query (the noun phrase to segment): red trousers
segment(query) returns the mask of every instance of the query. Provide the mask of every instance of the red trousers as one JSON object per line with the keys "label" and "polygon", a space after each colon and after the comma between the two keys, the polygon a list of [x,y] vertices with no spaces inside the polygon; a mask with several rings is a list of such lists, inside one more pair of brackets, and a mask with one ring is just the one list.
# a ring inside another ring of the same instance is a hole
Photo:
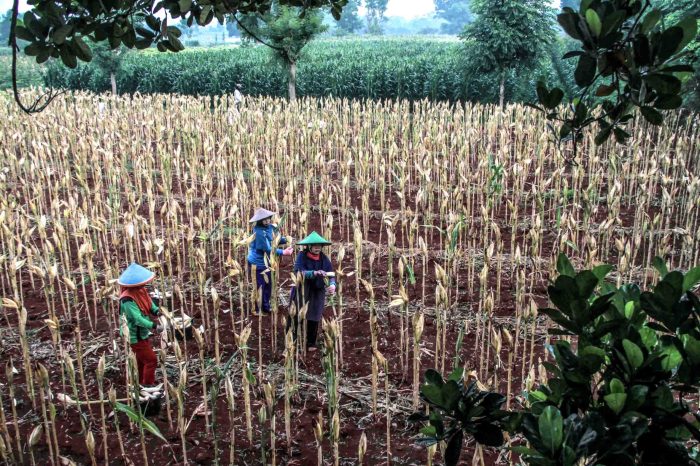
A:
{"label": "red trousers", "polygon": [[131,348],[135,355],[137,362],[139,377],[139,383],[142,385],[155,385],[155,372],[157,365],[157,357],[148,339],[144,339],[135,344],[131,344]]}

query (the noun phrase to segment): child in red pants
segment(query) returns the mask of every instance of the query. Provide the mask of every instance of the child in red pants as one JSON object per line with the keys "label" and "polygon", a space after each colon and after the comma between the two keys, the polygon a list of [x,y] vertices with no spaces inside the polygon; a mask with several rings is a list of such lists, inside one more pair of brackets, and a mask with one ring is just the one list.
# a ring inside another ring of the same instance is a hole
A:
{"label": "child in red pants", "polygon": [[161,326],[154,323],[150,317],[158,315],[159,309],[149,294],[146,286],[154,279],[155,274],[149,270],[133,262],[122,274],[119,278],[118,283],[121,287],[120,300],[120,315],[125,317],[129,333],[130,344],[137,361],[139,377],[139,381],[141,388],[141,401],[158,398],[161,394],[162,385],[155,385],[155,371],[157,367],[157,357],[151,345],[149,338],[153,329],[158,333],[162,332]]}

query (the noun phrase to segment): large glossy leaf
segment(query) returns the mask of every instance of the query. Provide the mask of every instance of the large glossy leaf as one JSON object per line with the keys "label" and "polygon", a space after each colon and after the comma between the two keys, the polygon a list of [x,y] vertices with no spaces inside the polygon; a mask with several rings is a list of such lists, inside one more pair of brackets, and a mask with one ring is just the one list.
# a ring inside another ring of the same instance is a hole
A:
{"label": "large glossy leaf", "polygon": [[582,87],[587,86],[592,83],[595,76],[597,64],[596,59],[589,55],[583,55],[579,57],[579,61],[574,74],[576,84]]}
{"label": "large glossy leaf", "polygon": [[697,19],[692,16],[687,16],[680,21],[676,26],[680,28],[683,32],[683,38],[679,43],[675,51],[677,53],[684,49],[697,35]]}
{"label": "large glossy leaf", "polygon": [[489,423],[480,423],[473,434],[476,441],[485,446],[497,447],[503,444],[504,440],[503,431],[496,425]]}
{"label": "large glossy leaf", "polygon": [[700,267],[695,267],[687,272],[683,279],[682,291],[685,292],[691,290],[700,280]]}
{"label": "large glossy leaf", "polygon": [[642,350],[633,342],[625,338],[622,343],[626,356],[627,360],[632,368],[636,370],[643,364],[644,358]]}
{"label": "large glossy leaf", "polygon": [[578,296],[585,299],[588,299],[595,289],[599,281],[598,277],[590,271],[584,270],[577,274],[575,278],[577,288],[578,292]]}
{"label": "large glossy leaf", "polygon": [[539,417],[538,422],[538,428],[541,440],[551,454],[555,454],[561,446],[563,438],[563,419],[559,410],[553,406],[548,406]]}
{"label": "large glossy leaf", "polygon": [[458,384],[453,380],[451,380],[442,386],[442,395],[444,406],[448,411],[454,411],[457,407],[457,403],[460,399],[461,395]]}
{"label": "large glossy leaf", "polygon": [[610,393],[604,397],[605,402],[610,409],[617,414],[621,412],[624,407],[627,397],[627,393]]}
{"label": "large glossy leaf", "polygon": [[557,258],[556,269],[559,274],[571,277],[575,277],[575,270],[572,265],[568,258],[564,253],[560,253]]}
{"label": "large glossy leaf", "polygon": [[425,398],[428,402],[441,407],[444,406],[444,401],[442,397],[442,388],[432,384],[423,384],[420,389],[421,393]]}
{"label": "large glossy leaf", "polygon": [[463,438],[463,431],[459,428],[452,436],[449,441],[446,448],[444,457],[446,466],[456,466],[459,460],[461,453]]}
{"label": "large glossy leaf", "polygon": [[426,382],[440,387],[445,383],[440,373],[433,369],[428,369],[424,375]]}

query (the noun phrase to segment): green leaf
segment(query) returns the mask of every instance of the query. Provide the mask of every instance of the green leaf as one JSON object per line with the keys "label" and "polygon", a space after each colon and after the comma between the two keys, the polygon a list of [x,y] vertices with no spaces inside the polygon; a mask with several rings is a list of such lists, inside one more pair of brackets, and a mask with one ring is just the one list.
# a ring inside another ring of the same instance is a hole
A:
{"label": "green leaf", "polygon": [[462,380],[464,369],[463,367],[456,367],[448,377],[448,381],[451,380],[458,382]]}
{"label": "green leaf", "polygon": [[433,369],[429,369],[425,371],[424,377],[427,383],[432,384],[441,387],[444,383],[442,376],[440,373]]}
{"label": "green leaf", "polygon": [[440,407],[444,407],[444,401],[442,395],[442,388],[432,384],[423,384],[420,389],[421,393],[429,403]]}
{"label": "green leaf", "polygon": [[66,45],[60,47],[60,57],[63,62],[67,67],[72,68],[77,67],[77,61],[76,57],[70,47]]}
{"label": "green leaf", "polygon": [[625,351],[626,357],[632,368],[636,370],[643,364],[644,358],[642,350],[633,342],[625,338],[622,343]]}
{"label": "green leaf", "polygon": [[171,34],[168,34],[168,40],[175,50],[173,51],[181,51],[185,48],[181,41],[175,36]]}
{"label": "green leaf", "polygon": [[684,335],[683,338],[684,348],[686,352],[690,358],[691,362],[696,365],[700,363],[700,342],[691,335]]}
{"label": "green leaf", "polygon": [[652,87],[656,91],[661,94],[670,95],[677,94],[681,91],[682,85],[681,81],[676,77],[670,74],[656,73],[652,73],[644,78],[648,86]]}
{"label": "green leaf", "polygon": [[544,401],[548,398],[547,397],[542,391],[536,390],[528,393],[528,400],[530,403],[541,402],[539,401]]}
{"label": "green leaf", "polygon": [[583,55],[579,57],[579,61],[574,74],[576,84],[582,87],[590,85],[593,81],[595,76],[597,64],[596,59],[588,55]]}
{"label": "green leaf", "polygon": [[663,15],[659,9],[654,9],[647,13],[644,17],[641,24],[641,33],[645,34],[652,30],[656,25]]}
{"label": "green leaf", "polygon": [[80,36],[74,36],[71,42],[71,47],[76,54],[77,57],[83,61],[89,62],[92,58],[92,52],[90,48],[84,41]]}
{"label": "green leaf", "polygon": [[198,20],[198,21],[200,25],[204,25],[208,24],[211,20],[211,16],[213,16],[212,10],[212,6],[211,5],[207,5],[202,8],[202,10],[199,15]]}
{"label": "green leaf", "polygon": [[652,107],[646,106],[642,106],[640,109],[643,116],[648,122],[654,125],[661,125],[663,122],[663,117],[660,112]]}
{"label": "green leaf", "polygon": [[656,344],[657,344],[658,340],[656,332],[652,329],[645,326],[639,330],[640,336],[645,347],[649,350],[653,349]]}
{"label": "green leaf", "polygon": [[683,50],[697,35],[697,19],[692,16],[686,16],[675,26],[683,30],[683,36],[675,51],[677,53]]}
{"label": "green leaf", "polygon": [[656,109],[665,110],[672,110],[680,107],[683,102],[682,98],[678,95],[659,95],[659,97],[654,101],[653,105]]}
{"label": "green leaf", "polygon": [[141,428],[146,430],[167,444],[168,442],[154,423],[143,416],[140,412],[137,412],[129,406],[116,401],[115,406],[116,410],[125,413],[129,418],[133,422]]}
{"label": "green leaf", "polygon": [[55,30],[51,36],[54,43],[60,45],[64,43],[68,35],[72,32],[74,26],[70,25],[64,25]]}
{"label": "green leaf", "polygon": [[625,387],[623,383],[620,379],[616,378],[614,378],[610,381],[609,385],[611,394],[612,393],[624,393],[625,391]]}
{"label": "green leaf", "polygon": [[599,131],[596,135],[594,139],[595,144],[597,145],[601,145],[606,142],[609,138],[611,134],[612,127],[608,126]]}
{"label": "green leaf", "polygon": [[192,0],[179,0],[178,3],[179,9],[181,13],[183,13],[188,12],[191,8],[192,4]]}
{"label": "green leaf", "polygon": [[662,358],[661,363],[663,370],[667,371],[671,371],[678,367],[682,360],[682,356],[678,350],[673,346],[667,346],[661,353]]}
{"label": "green leaf", "polygon": [[595,274],[588,270],[583,270],[576,275],[575,279],[577,287],[578,296],[584,299],[588,299],[591,295],[595,289],[599,281],[599,280]]}
{"label": "green leaf", "polygon": [[479,443],[486,446],[497,447],[502,445],[504,441],[503,430],[497,425],[489,423],[480,423],[474,435],[474,439]]}
{"label": "green leaf", "polygon": [[554,456],[559,449],[562,443],[563,437],[563,419],[559,410],[553,406],[547,406],[538,419],[538,425],[540,437],[542,442]]}
{"label": "green leaf", "polygon": [[567,34],[571,37],[576,40],[581,40],[582,36],[578,25],[579,17],[577,13],[566,12],[557,15],[557,20]]}
{"label": "green leaf", "polygon": [[604,399],[605,402],[608,407],[617,414],[621,412],[624,407],[627,397],[627,393],[612,393],[605,396]]}
{"label": "green leaf", "polygon": [[34,35],[26,28],[24,26],[18,25],[17,25],[15,29],[15,34],[17,38],[23,40],[31,42],[35,40],[36,39]]}
{"label": "green leaf", "polygon": [[614,267],[608,264],[602,264],[595,267],[591,270],[593,274],[597,277],[599,281],[603,280],[613,268]]}
{"label": "green leaf", "polygon": [[442,397],[444,401],[444,407],[450,411],[454,411],[457,407],[461,394],[457,382],[453,380],[449,380],[442,388]]}
{"label": "green leaf", "polygon": [[585,14],[586,20],[590,30],[593,34],[596,37],[600,36],[602,25],[600,18],[597,13],[594,9],[588,9]]}
{"label": "green leaf", "polygon": [[695,267],[686,273],[683,279],[683,292],[686,292],[692,289],[700,280],[700,267]]}
{"label": "green leaf", "polygon": [[26,55],[31,56],[36,56],[46,47],[43,43],[39,42],[33,42],[25,47],[24,51]]}
{"label": "green leaf", "polygon": [[682,28],[674,26],[662,32],[656,41],[653,42],[654,47],[658,63],[662,63],[669,59],[678,49],[684,38],[684,31]]}
{"label": "green leaf", "polygon": [[595,95],[598,97],[603,97],[611,95],[617,88],[617,86],[613,85],[609,85],[601,84],[596,90]]}
{"label": "green leaf", "polygon": [[256,379],[252,371],[251,371],[249,366],[246,366],[245,371],[246,378],[250,384],[254,385],[256,383]]}
{"label": "green leaf", "polygon": [[138,34],[144,38],[151,39],[155,38],[156,34],[152,31],[149,29],[137,25],[136,27],[135,25],[135,30]]}
{"label": "green leaf", "polygon": [[664,260],[658,256],[655,256],[652,262],[653,267],[659,272],[661,278],[663,279],[668,273],[668,269]]}
{"label": "green leaf", "polygon": [[568,258],[563,252],[558,255],[556,267],[558,274],[574,278],[575,274],[575,270],[572,265]]}
{"label": "green leaf", "polygon": [[647,395],[649,390],[647,386],[641,385],[635,385],[630,388],[628,398],[626,404],[629,410],[635,410],[644,404]]}
{"label": "green leaf", "polygon": [[160,19],[152,15],[149,15],[145,17],[146,24],[154,31],[160,31]]}
{"label": "green leaf", "polygon": [[462,429],[458,429],[451,437],[446,448],[444,457],[446,466],[457,466],[461,453],[463,438],[463,433]]}

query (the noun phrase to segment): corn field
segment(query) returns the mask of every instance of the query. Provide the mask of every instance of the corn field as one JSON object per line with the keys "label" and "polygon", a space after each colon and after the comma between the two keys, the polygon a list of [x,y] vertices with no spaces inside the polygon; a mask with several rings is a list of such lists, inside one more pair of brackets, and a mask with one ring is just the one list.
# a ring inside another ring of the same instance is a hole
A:
{"label": "corn field", "polygon": [[[387,40],[345,40],[317,40],[305,47],[303,57],[299,62],[297,87],[298,95],[319,97],[331,95],[339,98],[414,99],[448,100],[453,101],[475,99],[474,78],[466,75],[464,69],[463,46],[460,42],[431,39]],[[178,54],[165,54],[149,51],[127,54],[116,77],[119,93],[176,93],[192,95],[220,95],[234,92],[235,83],[242,83],[247,95],[287,97],[287,68],[274,62],[268,47],[250,47],[202,49],[188,49]],[[109,77],[93,63],[72,70],[61,66],[50,66],[46,74],[46,81],[57,87],[98,92],[110,90]],[[508,84],[519,88],[508,95],[515,100],[524,98],[522,88],[532,89],[527,79],[522,79],[524,85],[515,80]]]}
{"label": "corn field", "polygon": [[[646,284],[656,280],[651,262],[657,254],[677,269],[699,264],[700,130],[697,120],[671,115],[663,127],[652,127],[637,118],[629,146],[594,146],[590,134],[582,144],[580,164],[567,166],[562,153],[551,143],[544,118],[528,108],[399,101],[371,102],[306,98],[292,104],[276,98],[249,99],[237,109],[229,96],[214,99],[167,95],[112,97],[65,93],[39,115],[20,115],[9,94],[0,95],[0,187],[0,290],[2,294],[0,346],[6,371],[0,376],[0,458],[8,464],[402,464],[440,464],[441,449],[414,446],[416,427],[405,420],[420,404],[418,386],[427,367],[446,373],[458,366],[484,386],[502,390],[510,407],[522,402],[522,393],[544,378],[549,323],[536,309],[547,304],[546,287],[561,251],[579,266],[590,267],[604,261],[617,265],[612,279]],[[290,259],[281,257],[270,264],[276,299],[272,316],[258,317],[249,313],[256,289],[246,263],[250,215],[258,205],[280,212],[281,233],[299,239],[314,229],[333,242],[328,252],[336,271],[337,295],[327,300],[319,352],[307,353],[284,332],[290,286],[295,282]],[[159,357],[157,377],[167,389],[160,414],[146,420],[133,411],[134,361],[127,340],[119,336],[118,275],[133,260],[158,272],[155,283],[168,316],[195,319],[193,338],[178,341],[165,334],[152,338]],[[508,463],[497,452],[470,446],[463,457],[474,464]]]}

